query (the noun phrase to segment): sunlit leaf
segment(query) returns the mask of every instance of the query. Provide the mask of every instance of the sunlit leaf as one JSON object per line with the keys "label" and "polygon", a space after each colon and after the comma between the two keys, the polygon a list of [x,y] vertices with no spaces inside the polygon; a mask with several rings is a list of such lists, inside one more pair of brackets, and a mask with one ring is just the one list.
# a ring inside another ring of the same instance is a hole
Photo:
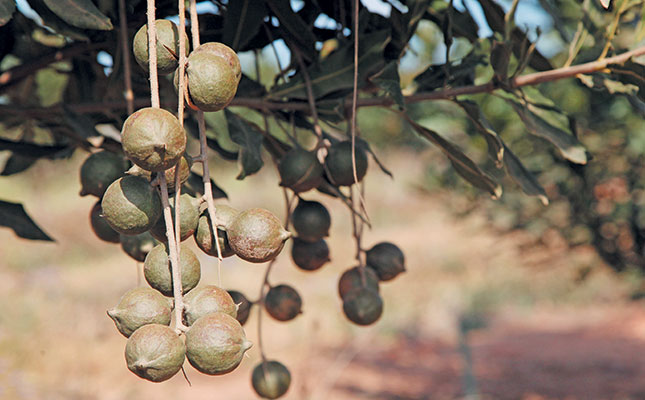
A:
{"label": "sunlit leaf", "polygon": [[587,164],[587,153],[584,147],[574,136],[551,124],[544,119],[537,115],[529,109],[530,105],[524,106],[510,99],[506,99],[524,123],[528,131],[533,134],[549,141],[557,147],[565,158],[572,162],[579,164]]}
{"label": "sunlit leaf", "polygon": [[43,0],[49,9],[67,23],[73,26],[84,29],[109,30],[113,29],[110,19],[101,13],[99,9],[89,0]]}
{"label": "sunlit leaf", "polygon": [[241,169],[237,179],[243,179],[247,176],[255,173],[260,170],[263,165],[263,161],[261,157],[261,149],[263,137],[261,133],[251,124],[230,111],[226,110],[225,112],[228,125],[229,133],[231,140],[240,146],[239,158],[238,159]]}
{"label": "sunlit leaf", "polygon": [[45,233],[31,218],[26,212],[21,204],[8,202],[0,200],[0,226],[4,226],[12,229],[19,237],[32,240],[55,241]]}
{"label": "sunlit leaf", "polygon": [[521,187],[522,191],[531,196],[537,196],[545,206],[549,204],[548,198],[544,189],[540,184],[532,173],[526,169],[522,163],[512,151],[508,147],[504,146],[503,160],[507,171],[516,183]]}

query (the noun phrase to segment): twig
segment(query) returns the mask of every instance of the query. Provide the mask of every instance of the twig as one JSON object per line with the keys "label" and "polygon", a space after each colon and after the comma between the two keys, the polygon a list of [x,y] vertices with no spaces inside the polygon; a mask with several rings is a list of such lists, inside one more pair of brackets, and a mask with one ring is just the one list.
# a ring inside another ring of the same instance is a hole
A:
{"label": "twig", "polygon": [[147,0],[147,21],[148,43],[149,65],[149,73],[151,97],[151,106],[154,108],[160,108],[159,89],[157,63],[156,29],[155,6],[155,0]]}
{"label": "twig", "polygon": [[[207,151],[206,129],[203,111],[197,111],[198,126],[200,143],[200,158],[202,165],[203,174],[202,174],[204,189],[204,197],[206,201],[208,213],[211,222],[210,226],[212,230],[211,235],[214,239],[217,251],[218,267],[218,286],[222,287],[221,270],[221,266],[223,258],[221,248],[219,241],[218,225],[218,221],[216,217],[216,210],[212,194],[212,189]],[[190,0],[190,7],[191,31],[192,38],[193,50],[200,46],[199,27],[199,23],[196,8],[196,0]]]}
{"label": "twig", "polygon": [[133,102],[134,98],[134,94],[132,88],[131,68],[130,49],[128,43],[128,39],[127,16],[125,8],[125,0],[119,0],[118,3],[119,18],[120,30],[119,35],[122,47],[124,72],[124,79],[125,91],[124,96],[126,100],[127,111],[128,115],[132,114],[134,111],[134,106]]}
{"label": "twig", "polygon": [[[262,315],[264,307],[265,295],[265,288],[270,287],[269,278],[270,273],[277,259],[277,256],[271,260],[267,266],[261,287],[259,297],[256,303],[259,307],[258,312],[258,322],[257,326],[258,344],[263,364],[266,362],[266,357],[264,350],[262,336]],[[291,209],[293,200],[297,197],[295,195],[290,199],[286,188],[283,188],[283,192],[285,201],[286,212],[284,229],[288,230],[291,217]]]}
{"label": "twig", "polygon": [[[167,184],[165,174],[162,172],[158,174],[158,178],[160,185],[161,197],[166,227],[166,236],[168,240],[168,247],[171,265],[171,271],[173,283],[174,310],[175,314],[175,330],[179,333],[186,331],[187,327],[183,323],[183,311],[184,307],[182,293],[182,281],[179,260],[178,248],[174,231],[172,220],[172,215],[169,202]],[[175,212],[178,208],[176,203]]]}
{"label": "twig", "polygon": [[[645,45],[636,49],[611,57],[582,64],[523,75],[510,80],[508,84],[510,88],[518,88],[573,77],[580,74],[588,74],[604,70],[610,64],[621,64],[634,57],[645,55]],[[461,95],[469,95],[492,92],[500,88],[495,82],[489,82],[483,84],[444,89],[428,92],[418,93],[404,97],[405,103],[410,104],[432,100],[448,100]],[[308,112],[310,108],[307,102],[295,101],[272,101],[260,98],[249,98],[239,97],[233,99],[229,106],[245,107],[262,111],[272,110]],[[64,112],[61,104],[48,107],[32,107],[5,105],[0,105],[0,115],[25,115],[31,117],[41,117]],[[103,112],[107,109],[121,109],[125,107],[122,101],[105,101],[103,102],[90,102],[65,105],[69,109],[78,113],[86,113]],[[359,98],[356,103],[357,107],[391,106],[395,103],[388,97]],[[150,100],[141,98],[134,100],[135,107],[143,107],[150,104]],[[326,105],[328,101],[319,101],[318,105]],[[166,104],[175,108],[175,102]],[[0,82],[0,94],[2,90],[2,82]],[[350,108],[351,104],[344,106]]]}

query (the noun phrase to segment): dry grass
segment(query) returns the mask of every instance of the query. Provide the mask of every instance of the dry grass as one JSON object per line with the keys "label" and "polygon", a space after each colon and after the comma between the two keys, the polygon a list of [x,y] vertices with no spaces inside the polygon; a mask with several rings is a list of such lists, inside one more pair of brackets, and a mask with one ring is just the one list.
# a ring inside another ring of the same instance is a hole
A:
{"label": "dry grass", "polygon": [[[399,244],[406,254],[408,273],[381,287],[386,311],[377,325],[363,329],[349,325],[342,315],[336,288],[337,277],[354,263],[350,221],[346,209],[329,198],[308,194],[304,197],[322,199],[332,213],[332,233],[329,240],[333,261],[318,272],[305,273],[292,266],[286,248],[277,265],[271,283],[288,282],[298,289],[304,299],[304,314],[286,325],[265,318],[266,353],[290,366],[294,380],[287,399],[448,399],[463,396],[460,378],[464,366],[455,346],[459,315],[480,315],[490,326],[471,335],[475,369],[482,391],[493,398],[566,398],[566,381],[560,383],[561,391],[549,392],[531,380],[530,372],[550,361],[532,344],[546,332],[587,332],[588,338],[604,324],[619,324],[614,314],[631,321],[627,329],[611,331],[622,344],[628,338],[632,347],[620,349],[626,353],[645,349],[644,312],[624,303],[627,285],[602,265],[588,248],[571,253],[562,248],[528,248],[521,234],[499,236],[487,230],[487,221],[476,215],[460,221],[450,215],[451,201],[419,194],[411,185],[422,175],[410,154],[394,154],[384,158],[393,171],[406,171],[394,181],[372,168],[367,183],[367,198],[374,229],[365,233],[365,247],[385,239]],[[192,388],[179,375],[164,384],[152,384],[139,379],[127,370],[123,357],[124,340],[105,313],[127,289],[137,285],[137,265],[113,245],[100,242],[90,231],[87,216],[95,199],[78,197],[78,168],[84,155],[79,154],[71,160],[54,164],[41,162],[24,176],[1,178],[0,191],[3,199],[24,202],[29,213],[59,242],[55,244],[19,240],[7,229],[0,230],[0,310],[0,399],[213,399],[254,399],[249,383],[250,371],[260,356],[255,347],[237,371],[222,377],[203,376],[186,364]],[[234,181],[235,171],[222,164],[214,179],[228,190],[232,205],[238,208],[261,206],[283,216],[282,196],[272,167],[242,182]],[[604,375],[605,398],[634,398],[634,393],[645,393],[645,365],[611,357],[612,369]],[[240,290],[255,299],[265,267],[227,258],[222,269],[223,286]],[[576,376],[576,367],[584,374],[584,365],[567,363],[568,341],[555,336],[562,373]],[[203,256],[203,282],[216,283],[216,263]],[[255,309],[245,329],[251,340],[257,343]],[[582,361],[586,352],[595,354],[595,349],[581,344],[570,353]],[[622,397],[615,387],[625,377],[631,377],[631,389]],[[576,280],[582,267],[593,267],[591,275],[583,283]],[[572,398],[599,398],[571,389]],[[513,385],[499,384],[514,370]],[[559,376],[557,372],[540,376],[540,380]],[[486,362],[491,353],[500,357],[494,362]],[[606,359],[599,349],[595,363]]]}

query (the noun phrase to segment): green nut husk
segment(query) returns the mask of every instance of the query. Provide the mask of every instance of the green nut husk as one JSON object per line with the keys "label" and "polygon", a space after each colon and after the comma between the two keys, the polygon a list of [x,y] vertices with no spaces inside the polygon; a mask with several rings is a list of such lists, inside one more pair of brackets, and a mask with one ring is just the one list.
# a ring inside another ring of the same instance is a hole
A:
{"label": "green nut husk", "polygon": [[[144,264],[144,276],[149,285],[166,296],[173,296],[173,283],[168,252],[166,244],[162,243],[154,247],[146,257]],[[182,291],[185,295],[198,284],[201,277],[201,270],[199,261],[191,249],[182,244],[180,252],[180,258],[179,262],[181,270],[182,286]]]}
{"label": "green nut husk", "polygon": [[260,263],[268,261],[276,257],[282,249],[286,240],[291,237],[291,233],[285,230],[280,222],[275,215],[264,209],[257,208],[253,208],[239,213],[229,227],[227,231],[229,243],[236,255],[247,261],[255,263]]}
{"label": "green nut husk", "polygon": [[164,171],[176,165],[184,155],[186,146],[186,135],[177,118],[171,113],[163,109],[148,107],[136,111],[127,118],[122,129],[122,144],[125,155],[135,164],[147,171],[158,172]]}
{"label": "green nut husk", "polygon": [[171,321],[171,301],[152,288],[141,287],[130,290],[123,295],[117,305],[113,308],[107,311],[108,316],[113,320],[119,332],[126,337],[130,337],[134,331],[145,325],[154,324],[169,325]]}
{"label": "green nut husk", "polygon": [[106,191],[101,202],[104,217],[111,227],[118,232],[125,235],[136,235],[147,231],[157,222],[162,212],[161,201],[156,189],[152,187],[148,181],[143,178],[132,176],[125,176],[117,180],[110,185]]}
{"label": "green nut husk", "polygon": [[[166,75],[171,73],[178,67],[179,43],[179,34],[178,27],[171,21],[164,19],[160,19],[155,21],[156,34],[157,38],[157,72],[161,75]],[[146,72],[149,71],[149,55],[147,25],[145,23],[137,32],[133,40],[133,51],[136,61]],[[186,55],[188,55],[189,47],[189,40],[186,36]]]}
{"label": "green nut husk", "polygon": [[100,151],[90,155],[84,162],[81,167],[80,172],[81,189],[80,196],[91,195],[101,198],[104,194],[108,186],[117,179],[125,175],[129,163],[122,156],[106,151]]}
{"label": "green nut husk", "polygon": [[191,365],[200,372],[210,375],[219,375],[227,373],[235,369],[241,362],[244,354],[253,344],[246,339],[245,333],[240,323],[234,318],[227,314],[220,312],[215,312],[202,317],[196,320],[186,333],[186,355]]}
{"label": "green nut husk", "polygon": [[141,378],[154,382],[161,382],[169,379],[177,373],[181,368],[185,359],[186,349],[184,343],[170,327],[158,324],[151,324],[143,326],[135,331],[129,338],[126,344],[125,351],[125,357],[128,369]]}
{"label": "green nut husk", "polygon": [[[179,209],[180,215],[180,237],[182,241],[192,236],[196,229],[199,217],[199,201],[193,197],[187,194],[182,194],[180,197],[180,205]],[[160,218],[157,222],[150,230],[150,232],[153,237],[161,242],[167,242],[166,230],[166,226],[164,218]],[[174,202],[174,198],[170,198],[171,209],[171,213],[173,216],[173,228],[174,226],[174,215],[175,211]]]}
{"label": "green nut husk", "polygon": [[281,363],[274,360],[261,362],[254,367],[252,374],[252,386],[257,394],[262,398],[271,399],[276,399],[282,396],[288,391],[291,381],[291,375],[288,369]]}
{"label": "green nut husk", "polygon": [[196,320],[206,315],[216,312],[222,312],[236,318],[238,307],[229,293],[225,290],[213,285],[204,286],[196,288],[189,293],[184,298],[184,323],[188,326],[192,325]]}

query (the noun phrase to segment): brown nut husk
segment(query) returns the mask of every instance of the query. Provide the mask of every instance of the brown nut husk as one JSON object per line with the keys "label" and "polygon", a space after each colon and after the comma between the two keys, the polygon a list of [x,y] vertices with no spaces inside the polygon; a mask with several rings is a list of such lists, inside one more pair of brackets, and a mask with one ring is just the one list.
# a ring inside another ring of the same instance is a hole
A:
{"label": "brown nut husk", "polygon": [[101,198],[110,184],[119,178],[125,175],[125,172],[128,168],[128,162],[122,156],[106,151],[100,151],[90,155],[83,163],[80,170],[81,189],[80,196],[91,195]]}
{"label": "brown nut husk", "polygon": [[291,254],[292,259],[295,265],[301,269],[307,271],[313,271],[319,269],[330,260],[329,253],[330,255],[329,247],[324,239],[311,243],[294,236]]}
{"label": "brown nut husk", "polygon": [[357,288],[347,293],[343,302],[343,311],[348,319],[358,325],[368,325],[372,324],[378,320],[382,314],[383,310],[383,302],[378,292],[375,291],[369,288]]}
{"label": "brown nut husk", "polygon": [[122,249],[125,253],[138,262],[144,262],[147,255],[158,243],[148,231],[137,235],[120,235],[120,241]]}
{"label": "brown nut husk", "polygon": [[117,180],[110,185],[104,195],[101,204],[104,218],[114,230],[125,235],[136,235],[147,231],[157,222],[162,212],[161,201],[158,193],[145,179],[134,176],[125,176]]}
{"label": "brown nut husk", "polygon": [[[204,210],[198,220],[198,224],[194,233],[194,238],[197,245],[203,252],[211,256],[216,257],[218,256],[217,252],[217,248],[214,235],[212,233],[212,228],[207,210]],[[224,229],[217,228],[217,237],[219,242],[221,254],[223,258],[229,257],[235,254],[230,245],[227,233]]]}
{"label": "brown nut husk", "polygon": [[293,319],[301,313],[302,303],[302,299],[296,290],[290,286],[282,284],[272,287],[267,293],[264,302],[265,308],[272,317],[279,321],[288,321]]}
{"label": "brown nut husk", "polygon": [[[157,38],[157,72],[161,75],[166,75],[171,73],[178,67],[179,45],[179,34],[178,27],[171,21],[164,19],[160,19],[155,21],[156,34]],[[133,51],[136,61],[146,72],[149,71],[149,54],[147,24],[145,24],[136,33],[133,40]],[[186,55],[188,54],[189,48],[189,41],[186,36]]]}
{"label": "brown nut husk", "polygon": [[255,391],[260,397],[268,399],[276,399],[282,396],[288,391],[291,381],[291,375],[288,369],[281,363],[272,359],[271,361],[262,362],[255,366],[252,373],[252,385]]}
{"label": "brown nut husk", "polygon": [[304,192],[317,187],[323,182],[323,167],[314,153],[301,149],[293,149],[286,153],[279,162],[278,169],[281,179],[280,185],[291,189],[297,193]]}
{"label": "brown nut husk", "polygon": [[126,337],[130,337],[134,331],[145,325],[152,324],[169,325],[171,321],[171,302],[157,291],[151,288],[143,287],[130,290],[123,295],[117,305],[113,308],[107,311],[108,316],[113,320],[119,332]]}
{"label": "brown nut husk", "polygon": [[244,354],[253,344],[246,339],[245,333],[241,325],[236,319],[225,313],[217,312],[202,317],[195,321],[186,333],[186,355],[191,365],[200,372],[211,375],[219,375],[227,373],[235,369],[241,362]]}
{"label": "brown nut husk", "polygon": [[236,93],[239,81],[232,67],[224,58],[206,51],[194,52],[188,57],[186,72],[188,93],[191,101],[197,108],[203,111],[218,111],[226,107],[234,97]]}
{"label": "brown nut husk", "polygon": [[296,231],[299,238],[311,242],[315,242],[325,237],[329,236],[329,231],[331,223],[331,217],[325,206],[316,201],[308,201],[300,198],[297,206],[294,210],[291,218],[293,226]]}
{"label": "brown nut husk", "polygon": [[393,279],[401,273],[405,272],[404,255],[400,248],[394,244],[389,242],[382,242],[375,245],[366,252],[366,262],[367,266],[375,271],[381,281],[388,281]]}
{"label": "brown nut husk", "polygon": [[251,304],[244,294],[240,292],[232,290],[229,290],[228,293],[232,298],[237,307],[237,314],[236,318],[241,325],[244,325],[248,319],[250,312]]}
{"label": "brown nut husk", "polygon": [[169,379],[177,373],[181,368],[185,359],[185,344],[170,327],[158,324],[150,324],[143,326],[135,331],[129,338],[126,344],[125,351],[125,356],[128,369],[141,378],[154,382],[161,382]]}
{"label": "brown nut husk", "polygon": [[93,231],[98,238],[104,241],[114,243],[119,243],[119,233],[115,231],[103,217],[102,214],[101,202],[99,199],[94,205],[91,210],[90,215],[90,224]]}
{"label": "brown nut husk", "polygon": [[377,274],[371,268],[364,268],[365,280],[365,285],[363,282],[361,274],[360,267],[355,267],[345,271],[341,276],[339,280],[338,287],[340,297],[344,299],[350,291],[359,288],[368,288],[379,293],[379,282]]}
{"label": "brown nut husk", "polygon": [[[325,160],[326,169],[331,182],[337,186],[350,186],[355,183],[352,162],[352,145],[351,141],[343,141],[332,145],[328,150],[328,154]],[[361,181],[367,172],[368,162],[367,154],[363,145],[357,142],[355,148],[356,173],[358,182]]]}
{"label": "brown nut husk", "polygon": [[[173,282],[167,245],[162,243],[154,247],[146,257],[144,264],[144,276],[149,285],[166,296],[173,296]],[[190,248],[182,244],[180,252],[180,258],[179,262],[181,270],[182,288],[182,293],[186,294],[198,285],[201,275],[201,270],[199,261]]]}
{"label": "brown nut husk", "polygon": [[216,312],[222,312],[236,318],[238,308],[233,299],[227,291],[214,285],[208,285],[202,287],[196,288],[188,293],[184,298],[184,310],[183,319],[186,326],[190,326],[198,319],[206,315]]}
{"label": "brown nut husk", "polygon": [[257,208],[253,208],[242,212],[234,219],[227,231],[229,243],[237,256],[245,260],[254,263],[260,263],[268,261],[276,257],[282,249],[286,240],[291,237],[291,233],[285,230],[279,220],[270,212],[264,209]]}
{"label": "brown nut husk", "polygon": [[135,164],[147,171],[158,172],[164,171],[176,165],[184,155],[186,146],[186,135],[177,118],[170,112],[160,108],[147,107],[136,111],[127,118],[122,129],[122,144],[125,155]]}
{"label": "brown nut husk", "polygon": [[[192,236],[196,229],[199,217],[199,200],[187,194],[182,194],[179,201],[180,205],[179,209],[180,217],[180,234],[181,242]],[[153,237],[161,242],[167,242],[165,218],[160,218],[157,222],[150,230],[150,232]],[[170,200],[173,228],[175,223],[174,212],[175,214],[174,197],[169,199]]]}

